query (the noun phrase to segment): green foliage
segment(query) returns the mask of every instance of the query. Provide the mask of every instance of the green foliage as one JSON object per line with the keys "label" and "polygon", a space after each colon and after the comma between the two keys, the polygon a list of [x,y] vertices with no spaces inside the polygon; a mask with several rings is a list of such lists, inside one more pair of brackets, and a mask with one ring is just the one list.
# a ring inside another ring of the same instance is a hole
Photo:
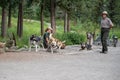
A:
{"label": "green foliage", "polygon": [[119,39],[120,37],[120,28],[114,27],[116,28],[111,29],[110,32],[110,38],[112,35],[116,35]]}
{"label": "green foliage", "polygon": [[0,7],[2,7],[6,8],[8,5],[8,0],[0,0]]}
{"label": "green foliage", "polygon": [[[79,20],[78,23],[75,25],[73,25],[73,21],[71,21],[71,32],[67,33],[64,33],[63,28],[63,21],[59,20],[57,20],[57,33],[55,34],[55,38],[57,38],[61,40],[62,41],[66,40],[64,41],[66,41],[65,44],[68,45],[80,44],[82,42],[86,42],[86,32],[89,30],[90,31],[94,31],[94,26],[96,30],[95,29],[96,33],[100,33],[99,32],[100,29],[96,23],[92,23],[90,20],[88,24],[87,22],[85,23],[81,23]],[[23,36],[22,38],[18,38],[16,34],[17,26],[16,28],[17,23],[17,19],[16,18],[12,18],[12,27],[8,29],[8,34],[11,34],[13,32],[15,35],[17,40],[17,44],[19,47],[23,47],[24,45],[28,45],[28,39],[32,34],[36,34],[36,35],[40,36],[40,25],[39,21],[33,20],[35,21],[31,20],[33,21],[24,20],[23,29]],[[111,29],[110,35],[112,35],[112,33],[113,33],[119,37],[120,39],[120,29],[118,28],[114,28],[113,32]],[[8,40],[8,38],[4,39],[0,38],[0,41],[4,42]],[[47,28],[49,23],[48,22],[44,22],[45,24],[44,26],[46,30],[46,26]],[[89,28],[91,29],[87,29],[87,27],[85,27],[85,25],[91,25],[88,28]]]}
{"label": "green foliage", "polygon": [[[99,27],[99,20],[101,16],[102,15],[100,15],[103,10],[107,10],[109,14],[109,18],[110,17],[116,26],[116,23],[119,27],[120,25],[120,4],[119,0],[56,0],[56,16],[61,17],[61,18],[56,19],[57,31],[56,30],[57,34],[56,33],[55,37],[63,41],[64,40],[66,40],[66,44],[78,44],[81,42],[86,41],[85,35],[87,31],[92,32],[96,31],[95,32],[99,33],[100,28]],[[17,40],[17,44],[20,46],[27,45],[29,36],[33,34],[40,35],[40,22],[38,21],[30,21],[24,20],[23,27],[23,36],[20,40],[15,34]],[[42,3],[42,0],[24,0],[24,18],[33,20],[34,19],[40,20],[40,7]],[[16,18],[18,13],[18,5],[19,1],[17,0],[0,0],[0,7],[1,7],[5,7],[8,9],[9,4],[11,4],[12,8],[12,16],[13,14]],[[50,0],[45,0],[44,18],[44,24],[45,22],[44,28],[48,27],[49,24],[50,26]],[[64,15],[64,11],[67,11],[70,15],[70,20],[71,18],[70,25],[70,30],[73,32],[68,33],[64,33],[64,19],[63,21]],[[17,28],[17,19],[13,18],[12,21],[12,27],[8,29],[8,34],[12,33],[12,32],[16,34]],[[112,31],[111,29],[110,35],[114,34],[113,33],[119,37],[120,39],[120,29],[118,28],[116,28]],[[7,39],[8,38],[4,39],[0,38],[0,41],[6,41]],[[75,19],[76,20],[78,19],[76,26],[74,23]],[[61,11],[60,15],[57,15],[59,10],[60,13]],[[2,10],[1,8],[0,8],[0,15]],[[12,2],[7,2],[10,1]],[[1,15],[0,18],[1,20]]]}
{"label": "green foliage", "polygon": [[71,33],[58,34],[57,34],[54,36],[62,41],[66,41],[66,44],[69,45],[79,44],[85,41],[86,40],[86,36],[85,35],[74,32],[69,32]]}
{"label": "green foliage", "polygon": [[[10,37],[12,34],[13,33],[14,33],[16,38],[17,44],[17,46],[22,47],[25,45],[28,45],[28,41],[29,37],[33,34],[37,34],[35,35],[40,36],[40,22],[35,20],[30,20],[32,21],[28,20],[24,20],[23,29],[23,37],[21,38],[17,37],[16,33],[17,33],[16,29],[17,31],[17,19],[16,18],[12,18],[12,26],[10,29],[9,27],[7,33]],[[4,42],[8,40],[9,39],[8,35],[5,39],[0,38],[0,41]],[[46,29],[47,26],[46,21],[44,26]]]}
{"label": "green foliage", "polygon": [[96,32],[96,30],[100,29],[100,26],[98,24],[87,19],[83,24],[82,22],[82,30],[85,30],[87,32]]}
{"label": "green foliage", "polygon": [[[113,20],[116,24],[119,24],[120,27],[120,1],[119,0],[114,0],[115,1],[114,9],[112,14],[113,14]],[[114,14],[113,13],[114,13]]]}

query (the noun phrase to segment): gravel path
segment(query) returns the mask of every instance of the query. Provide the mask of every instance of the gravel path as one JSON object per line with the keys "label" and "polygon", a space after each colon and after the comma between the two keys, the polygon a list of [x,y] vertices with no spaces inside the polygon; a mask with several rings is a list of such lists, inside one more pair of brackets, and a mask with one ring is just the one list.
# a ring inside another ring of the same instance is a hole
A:
{"label": "gravel path", "polygon": [[102,49],[101,48],[100,46],[95,46],[94,45],[93,50],[87,51],[88,50],[79,51],[80,46],[79,45],[75,45],[73,46],[67,46],[66,49],[62,50],[61,49],[61,53],[56,53],[52,54],[43,50],[41,50],[38,52],[37,53],[33,51],[31,52],[26,51],[18,52],[9,52],[2,54],[0,54],[0,80],[119,80],[120,78],[120,47],[109,47],[109,51],[108,54],[101,54],[98,52]]}

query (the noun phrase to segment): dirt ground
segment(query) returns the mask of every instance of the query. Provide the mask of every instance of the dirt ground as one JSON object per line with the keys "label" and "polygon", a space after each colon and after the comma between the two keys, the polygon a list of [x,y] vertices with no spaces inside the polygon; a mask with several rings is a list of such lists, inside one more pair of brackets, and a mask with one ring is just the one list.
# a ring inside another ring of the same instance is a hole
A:
{"label": "dirt ground", "polygon": [[93,49],[91,50],[85,50],[79,51],[80,47],[80,45],[75,45],[71,46],[67,46],[66,49],[60,51],[60,53],[56,52],[53,54],[49,53],[51,52],[46,52],[46,50],[42,50],[42,48],[39,52],[35,52],[34,50],[30,52],[26,51],[14,52],[8,52],[0,54],[0,80],[119,80],[120,78],[120,46],[116,47],[109,47],[109,51],[108,54],[102,54],[98,53],[101,51],[101,46],[93,46]]}

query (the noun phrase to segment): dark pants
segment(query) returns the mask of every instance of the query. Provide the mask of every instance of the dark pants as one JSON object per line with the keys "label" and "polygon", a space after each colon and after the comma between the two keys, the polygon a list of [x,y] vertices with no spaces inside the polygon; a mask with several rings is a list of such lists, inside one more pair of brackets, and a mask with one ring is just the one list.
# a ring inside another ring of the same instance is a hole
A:
{"label": "dark pants", "polygon": [[107,45],[107,41],[109,34],[109,29],[105,28],[102,28],[101,31],[101,36],[102,48],[103,53],[104,51],[108,51]]}
{"label": "dark pants", "polygon": [[48,48],[48,44],[45,42],[43,42],[43,45],[45,49]]}

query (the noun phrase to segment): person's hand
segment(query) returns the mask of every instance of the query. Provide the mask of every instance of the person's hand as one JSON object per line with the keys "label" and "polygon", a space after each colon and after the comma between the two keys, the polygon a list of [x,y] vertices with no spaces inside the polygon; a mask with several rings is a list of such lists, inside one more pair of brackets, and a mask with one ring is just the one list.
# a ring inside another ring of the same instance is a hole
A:
{"label": "person's hand", "polygon": [[110,29],[112,29],[114,27],[110,25]]}
{"label": "person's hand", "polygon": [[47,46],[49,44],[48,40],[47,42]]}

